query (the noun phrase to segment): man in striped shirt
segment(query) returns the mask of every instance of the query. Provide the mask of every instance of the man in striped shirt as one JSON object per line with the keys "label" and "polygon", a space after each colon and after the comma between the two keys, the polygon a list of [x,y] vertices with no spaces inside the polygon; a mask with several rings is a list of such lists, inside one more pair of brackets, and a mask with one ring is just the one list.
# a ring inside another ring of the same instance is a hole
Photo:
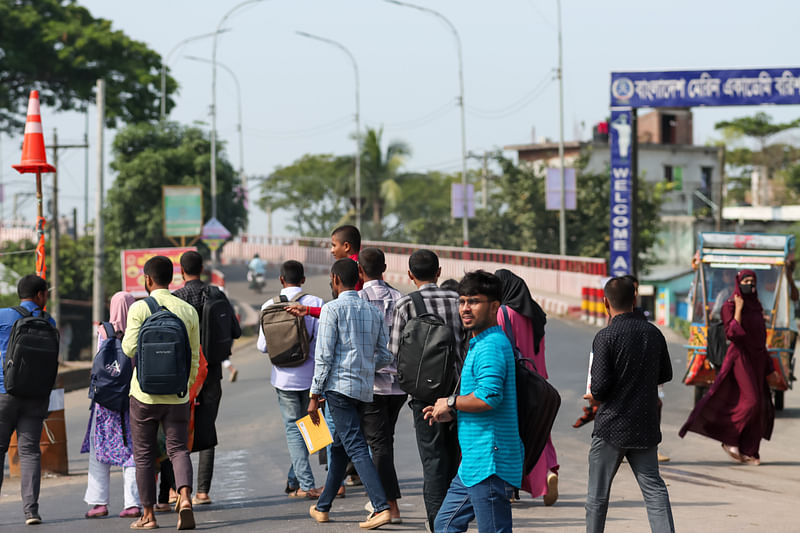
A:
{"label": "man in striped shirt", "polygon": [[[423,495],[429,527],[433,531],[434,521],[452,480],[456,474],[458,467],[459,448],[456,423],[454,421],[431,425],[424,418],[423,409],[433,404],[413,397],[409,403],[414,419],[418,449],[423,468]],[[458,293],[441,289],[436,284],[441,274],[437,255],[429,250],[422,249],[416,251],[410,256],[408,275],[422,297],[426,312],[440,316],[452,329],[456,345],[459,368],[464,356],[464,332],[458,313]],[[389,350],[397,358],[404,329],[409,320],[416,315],[411,297],[406,296],[397,301],[390,335]],[[454,378],[459,369],[453,368]]]}
{"label": "man in striped shirt", "polygon": [[492,274],[480,270],[466,274],[459,286],[459,310],[463,326],[471,335],[468,353],[462,370],[459,391],[446,398],[439,398],[434,405],[424,408],[425,417],[431,424],[452,421],[458,411],[458,431],[463,456],[457,476],[453,479],[435,522],[434,532],[466,531],[473,518],[477,521],[479,533],[508,533],[512,531],[511,499],[514,487],[521,486],[524,449],[519,435],[518,424],[514,354],[510,341],[497,323],[497,314],[502,296],[502,281]]}
{"label": "man in striped shirt", "polygon": [[[397,379],[396,356],[388,366],[375,371],[372,402],[364,404],[361,411],[362,429],[372,453],[372,457],[385,492],[390,509],[390,523],[396,524],[402,523],[397,502],[401,495],[394,463],[394,438],[395,428],[399,414],[407,398],[407,394],[400,388]],[[383,279],[383,274],[386,270],[385,255],[379,248],[364,248],[359,255],[359,269],[364,288],[358,292],[359,296],[376,307],[382,313],[388,332],[391,326],[396,301],[402,297],[402,293],[388,285]]]}

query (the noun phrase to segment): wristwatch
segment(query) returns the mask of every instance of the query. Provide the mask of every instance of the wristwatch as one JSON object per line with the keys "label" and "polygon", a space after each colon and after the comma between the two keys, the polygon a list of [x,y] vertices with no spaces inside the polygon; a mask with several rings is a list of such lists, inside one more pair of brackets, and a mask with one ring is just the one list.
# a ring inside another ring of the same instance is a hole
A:
{"label": "wristwatch", "polygon": [[456,408],[456,400],[458,396],[459,395],[455,393],[453,394],[447,398],[447,404],[448,408],[455,410]]}

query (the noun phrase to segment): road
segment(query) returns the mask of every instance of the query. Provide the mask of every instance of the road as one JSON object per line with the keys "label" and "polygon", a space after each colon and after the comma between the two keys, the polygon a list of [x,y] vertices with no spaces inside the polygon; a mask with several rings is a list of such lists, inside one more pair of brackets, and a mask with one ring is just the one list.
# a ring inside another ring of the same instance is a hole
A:
{"label": "road", "polygon": [[[332,532],[358,531],[357,522],[366,516],[363,506],[367,499],[361,487],[349,488],[345,499],[336,499],[329,524],[315,525],[308,516],[309,501],[289,500],[283,492],[289,460],[275,394],[269,383],[269,364],[255,349],[252,337],[237,344],[233,360],[241,372],[236,383],[225,382],[218,429],[220,441],[212,491],[213,505],[197,508],[198,529],[224,532],[233,531]],[[669,342],[676,378],[666,386],[662,450],[673,458],[661,471],[669,485],[677,531],[729,532],[799,531],[793,515],[800,490],[800,462],[796,456],[800,439],[800,390],[786,394],[786,409],[778,417],[772,441],[762,444],[763,466],[756,467],[731,464],[716,442],[692,434],[682,441],[676,434],[691,408],[692,391],[679,383],[686,357],[680,343]],[[526,496],[513,506],[515,530],[529,532],[541,530],[572,532],[583,531],[588,447],[591,436],[591,424],[575,430],[571,426],[580,413],[590,344],[597,329],[580,323],[551,318],[547,327],[547,356],[549,376],[562,395],[562,406],[552,436],[561,463],[560,498],[552,508]],[[88,400],[84,390],[66,394],[70,476],[44,479],[40,501],[44,530],[72,532],[127,531],[130,521],[116,518],[121,506],[121,473],[112,474],[111,518],[84,520],[87,507],[83,501],[88,461],[79,451],[87,421]],[[403,497],[400,502],[404,524],[381,528],[388,531],[424,531],[421,472],[410,414],[406,408],[397,425],[396,458]],[[639,491],[628,465],[623,464],[614,484],[607,531],[647,531],[647,518]],[[0,499],[0,532],[24,531],[18,481],[6,479]],[[255,306],[278,291],[276,271],[272,270],[263,296],[249,294],[239,268],[229,270],[229,292],[240,300]],[[329,294],[327,275],[308,275],[307,291],[325,296]],[[175,528],[176,516],[170,513],[157,515],[161,527]],[[325,482],[324,469],[313,465],[318,486]]]}

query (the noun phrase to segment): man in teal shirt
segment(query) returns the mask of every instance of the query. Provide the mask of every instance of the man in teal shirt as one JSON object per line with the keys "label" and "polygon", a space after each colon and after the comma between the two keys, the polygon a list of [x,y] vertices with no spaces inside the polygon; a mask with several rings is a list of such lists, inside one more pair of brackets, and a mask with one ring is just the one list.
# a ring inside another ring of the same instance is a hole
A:
{"label": "man in teal shirt", "polygon": [[457,411],[458,433],[462,454],[462,460],[457,475],[453,480],[435,522],[435,533],[464,532],[475,518],[480,533],[513,531],[510,501],[514,488],[521,486],[524,451],[518,427],[514,354],[510,343],[496,321],[502,294],[502,283],[496,276],[480,270],[466,274],[459,286],[459,313],[465,330],[471,333],[469,350],[465,360],[458,393],[446,398],[439,398],[434,405],[423,409],[430,423],[450,421]]}

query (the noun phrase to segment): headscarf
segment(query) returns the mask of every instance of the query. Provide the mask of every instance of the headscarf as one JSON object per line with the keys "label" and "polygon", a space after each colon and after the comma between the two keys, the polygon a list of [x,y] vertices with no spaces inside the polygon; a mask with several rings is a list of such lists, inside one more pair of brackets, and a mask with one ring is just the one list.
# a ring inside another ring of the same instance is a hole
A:
{"label": "headscarf", "polygon": [[532,297],[528,287],[524,280],[507,269],[499,269],[494,274],[502,281],[503,289],[501,304],[509,307],[520,314],[530,319],[532,323],[534,336],[534,351],[538,355],[540,343],[545,334],[544,328],[546,323],[546,314],[541,307]]}
{"label": "headscarf", "polygon": [[747,269],[744,269],[737,273],[736,280],[736,285],[733,293],[743,298],[744,302],[743,311],[756,313],[761,317],[763,313],[763,309],[758,297],[757,288],[756,284],[753,285],[753,293],[744,295],[741,291],[740,286],[742,280],[747,277],[753,277],[755,282],[757,282],[757,277],[755,271]]}
{"label": "headscarf", "polygon": [[116,332],[125,332],[127,321],[128,310],[135,301],[134,296],[128,292],[121,291],[114,294],[111,299],[110,306],[110,322]]}

